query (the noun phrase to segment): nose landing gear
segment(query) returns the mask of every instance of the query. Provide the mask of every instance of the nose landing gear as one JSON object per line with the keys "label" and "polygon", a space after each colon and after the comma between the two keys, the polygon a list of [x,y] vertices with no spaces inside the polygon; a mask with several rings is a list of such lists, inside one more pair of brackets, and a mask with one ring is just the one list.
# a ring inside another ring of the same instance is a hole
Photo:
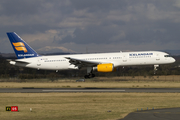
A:
{"label": "nose landing gear", "polygon": [[158,65],[154,65],[154,74],[156,74],[157,68],[158,67],[160,66]]}

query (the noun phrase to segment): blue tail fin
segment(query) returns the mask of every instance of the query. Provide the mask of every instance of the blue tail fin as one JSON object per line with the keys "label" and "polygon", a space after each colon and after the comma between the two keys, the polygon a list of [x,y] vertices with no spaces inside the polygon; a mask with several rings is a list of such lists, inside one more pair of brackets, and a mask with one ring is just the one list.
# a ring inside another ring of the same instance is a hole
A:
{"label": "blue tail fin", "polygon": [[8,36],[12,46],[15,52],[18,59],[26,58],[37,57],[39,56],[27,43],[14,32],[11,32],[7,33],[7,35]]}

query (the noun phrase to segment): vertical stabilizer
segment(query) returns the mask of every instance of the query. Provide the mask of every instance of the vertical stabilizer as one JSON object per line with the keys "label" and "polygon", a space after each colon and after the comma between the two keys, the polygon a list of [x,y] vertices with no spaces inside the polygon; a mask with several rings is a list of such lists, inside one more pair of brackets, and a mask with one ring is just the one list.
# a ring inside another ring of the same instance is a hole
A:
{"label": "vertical stabilizer", "polygon": [[14,32],[11,32],[7,33],[7,35],[14,50],[18,59],[26,58],[37,57],[39,56],[36,51],[33,50],[25,41]]}

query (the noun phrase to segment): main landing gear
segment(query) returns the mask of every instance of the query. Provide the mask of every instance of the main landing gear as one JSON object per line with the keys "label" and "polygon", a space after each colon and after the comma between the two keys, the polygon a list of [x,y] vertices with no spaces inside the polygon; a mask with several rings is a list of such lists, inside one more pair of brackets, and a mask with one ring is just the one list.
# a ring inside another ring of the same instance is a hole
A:
{"label": "main landing gear", "polygon": [[87,78],[85,79],[90,78],[96,77],[95,76],[95,74],[91,73],[92,74],[85,75],[84,78]]}
{"label": "main landing gear", "polygon": [[91,73],[93,72],[93,68],[91,67],[87,67],[87,75],[84,76],[84,78],[91,78],[95,77],[95,74]]}

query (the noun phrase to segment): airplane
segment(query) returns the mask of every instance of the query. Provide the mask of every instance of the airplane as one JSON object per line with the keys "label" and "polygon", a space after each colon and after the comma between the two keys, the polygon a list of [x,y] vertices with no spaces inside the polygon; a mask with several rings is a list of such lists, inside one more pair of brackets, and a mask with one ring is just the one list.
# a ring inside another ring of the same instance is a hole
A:
{"label": "airplane", "polygon": [[40,70],[54,70],[57,72],[60,70],[77,69],[86,68],[87,70],[87,74],[83,77],[86,78],[91,78],[95,77],[95,75],[92,71],[96,70],[99,72],[112,72],[116,70],[116,68],[124,66],[143,65],[154,65],[154,70],[156,71],[160,64],[165,64],[174,63],[175,59],[168,54],[164,52],[158,51],[143,51],[125,52],[119,51],[121,52],[105,53],[81,54],[65,55],[60,55],[42,56],[40,55],[32,48],[19,36],[14,32],[8,32],[7,35],[14,50],[17,57],[17,59],[13,60],[9,60],[10,64],[23,67],[34,68]]}

